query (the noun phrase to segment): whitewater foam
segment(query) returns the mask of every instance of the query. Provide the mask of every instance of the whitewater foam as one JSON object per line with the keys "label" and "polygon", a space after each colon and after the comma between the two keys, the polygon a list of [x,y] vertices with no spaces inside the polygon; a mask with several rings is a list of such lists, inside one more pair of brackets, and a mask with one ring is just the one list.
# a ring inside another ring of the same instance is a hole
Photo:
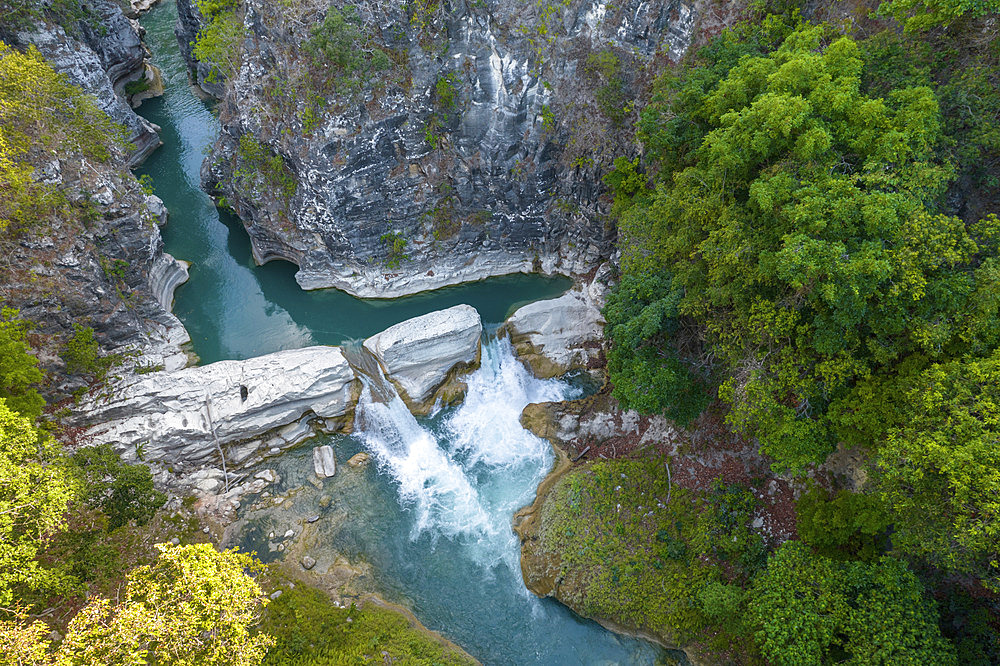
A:
{"label": "whitewater foam", "polygon": [[[411,540],[426,534],[433,540],[442,537],[456,540],[466,546],[470,557],[487,570],[503,563],[516,572],[519,549],[509,523],[514,512],[532,501],[535,489],[553,465],[551,445],[522,428],[519,420],[522,409],[531,402],[565,400],[577,391],[560,380],[538,380],[516,359],[509,341],[493,338],[483,343],[481,367],[466,378],[468,389],[464,402],[456,409],[444,411],[441,418],[418,422],[397,395],[384,404],[373,400],[369,387],[365,386],[358,405],[355,434],[373,454],[381,470],[395,480],[401,505],[416,513]],[[511,478],[521,479],[521,483],[510,483]]]}

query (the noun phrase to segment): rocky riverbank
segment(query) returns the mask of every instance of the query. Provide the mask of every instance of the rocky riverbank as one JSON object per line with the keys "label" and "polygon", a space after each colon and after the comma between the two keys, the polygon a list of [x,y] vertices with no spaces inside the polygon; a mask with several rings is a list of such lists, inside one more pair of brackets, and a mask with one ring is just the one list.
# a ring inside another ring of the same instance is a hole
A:
{"label": "rocky riverbank", "polygon": [[79,437],[81,443],[111,443],[126,460],[141,460],[153,468],[159,485],[181,492],[220,497],[214,501],[224,513],[232,514],[239,505],[240,496],[262,485],[246,471],[312,437],[317,432],[349,432],[360,391],[360,375],[373,382],[382,374],[397,386],[415,410],[426,412],[443,397],[453,401],[462,395],[461,374],[475,368],[479,360],[482,324],[476,309],[462,305],[404,321],[364,341],[363,349],[376,364],[361,368],[355,353],[351,362],[338,347],[316,347],[278,352],[242,361],[226,361],[174,371],[163,371],[124,378],[81,405],[74,424],[87,427]]}

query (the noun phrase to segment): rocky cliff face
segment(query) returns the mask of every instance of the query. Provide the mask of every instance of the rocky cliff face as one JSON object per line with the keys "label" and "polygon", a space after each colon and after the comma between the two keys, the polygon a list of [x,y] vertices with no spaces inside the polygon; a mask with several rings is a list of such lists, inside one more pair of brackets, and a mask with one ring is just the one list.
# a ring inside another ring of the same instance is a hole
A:
{"label": "rocky cliff face", "polygon": [[186,268],[164,252],[159,227],[168,216],[161,200],[145,193],[128,169],[161,143],[151,124],[135,115],[123,97],[125,83],[145,76],[149,70],[147,55],[135,26],[114,2],[94,2],[91,24],[78,26],[76,38],[59,26],[44,23],[15,35],[18,46],[35,45],[56,71],[66,74],[71,82],[94,94],[100,107],[129,130],[134,147],[101,162],[66,153],[35,164],[34,179],[54,186],[74,214],[58,215],[4,240],[9,253],[0,268],[3,304],[20,310],[22,317],[35,323],[32,342],[53,384],[46,387],[47,398],[56,400],[84,384],[81,377],[66,377],[60,352],[74,332],[74,324],[92,327],[102,354],[123,353],[124,366],[183,368],[189,360],[181,347],[189,338],[180,321],[169,312],[174,288],[186,279]]}
{"label": "rocky cliff face", "polygon": [[[680,57],[692,38],[696,11],[683,0],[629,0],[618,3],[584,0],[547,1],[495,0],[408,3],[357,1],[356,21],[339,6],[311,0],[293,5],[247,0],[241,11],[246,30],[241,67],[226,87],[221,110],[223,129],[203,172],[205,185],[237,209],[251,235],[257,260],[288,259],[301,267],[297,277],[303,288],[337,287],[362,296],[394,296],[509,272],[586,273],[611,253],[614,231],[601,178],[615,155],[636,153],[631,136],[636,107],[663,61]],[[351,49],[361,56],[345,66],[336,57],[305,48],[330,11],[345,19],[325,32],[335,41],[352,29]],[[199,23],[187,0],[179,0],[182,44],[197,34]]]}
{"label": "rocky cliff face", "polygon": [[193,46],[199,31],[205,26],[205,21],[193,0],[176,0],[178,18],[175,30],[181,53],[191,73],[193,79],[205,93],[221,100],[224,93],[224,81],[210,81],[212,69],[211,65],[207,63],[201,63],[193,56]]}
{"label": "rocky cliff face", "polygon": [[128,156],[130,167],[140,163],[161,143],[155,127],[135,113],[126,101],[125,86],[129,83],[155,78],[155,70],[148,62],[148,53],[142,43],[139,22],[126,18],[118,4],[109,0],[96,0],[90,4],[90,19],[78,23],[74,30],[76,36],[69,35],[62,26],[51,24],[40,24],[33,30],[17,32],[16,43],[22,46],[35,45],[57,72],[65,73],[74,84],[95,96],[100,107],[113,119],[124,126],[134,147]]}

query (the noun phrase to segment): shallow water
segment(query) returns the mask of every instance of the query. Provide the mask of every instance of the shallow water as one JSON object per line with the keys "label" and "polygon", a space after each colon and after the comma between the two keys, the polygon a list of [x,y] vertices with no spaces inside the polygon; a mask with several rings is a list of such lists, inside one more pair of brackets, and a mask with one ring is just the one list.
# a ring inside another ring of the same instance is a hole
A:
{"label": "shallow water", "polygon": [[[486,664],[652,664],[663,651],[647,642],[619,637],[550,600],[538,600],[525,589],[520,575],[518,542],[509,525],[514,511],[532,502],[536,487],[554,463],[550,446],[519,427],[518,416],[528,402],[561,399],[579,390],[564,382],[537,380],[524,370],[506,343],[492,339],[484,348],[482,367],[468,378],[469,392],[464,404],[421,419],[414,418],[399,400],[382,405],[365,400],[358,410],[355,435],[314,439],[312,444],[333,443],[341,463],[362,449],[371,452],[376,463],[360,470],[345,466],[320,492],[307,483],[312,469],[310,444],[291,451],[276,461],[283,491],[302,487],[282,510],[286,528],[290,507],[301,517],[318,513],[324,517],[315,525],[324,543],[354,560],[370,563],[383,594],[410,607],[425,625],[449,637]],[[476,306],[485,322],[499,323],[519,304],[556,296],[570,286],[568,279],[521,275],[489,280],[400,299],[364,301],[333,290],[303,292],[294,281],[295,267],[282,261],[254,267],[249,241],[238,219],[218,211],[199,187],[199,172],[206,148],[215,138],[219,126],[208,105],[192,93],[173,33],[177,7],[167,0],[143,18],[147,42],[164,76],[167,94],[144,104],[139,113],[161,126],[164,144],[138,172],[152,175],[155,189],[172,213],[163,233],[168,253],[193,263],[190,282],[177,289],[174,310],[191,333],[193,348],[203,362],[243,358],[311,344],[335,344],[374,333],[413,316],[460,303]],[[267,557],[268,516],[260,516],[244,533],[244,546]],[[318,508],[323,493],[336,497],[329,509]]]}
{"label": "shallow water", "polygon": [[[488,665],[653,664],[662,651],[644,641],[619,637],[553,601],[538,599],[525,589],[519,567],[519,542],[510,527],[511,514],[534,499],[535,489],[553,463],[551,445],[519,427],[519,415],[526,403],[575,397],[580,390],[563,381],[534,379],[514,356],[508,342],[493,338],[484,346],[482,367],[468,377],[469,391],[464,403],[427,418],[415,419],[398,398],[386,404],[373,403],[365,394],[359,404],[354,435],[319,439],[310,445],[332,444],[341,465],[336,477],[327,480],[321,493],[306,483],[313,466],[309,447],[281,457],[275,466],[286,490],[306,484],[294,497],[293,514],[284,506],[272,516],[254,517],[262,525],[244,541],[244,548],[266,554],[268,530],[279,533],[312,515],[318,515],[319,543],[329,543],[351,560],[368,562],[374,568],[385,597],[410,607],[427,627],[441,632]],[[371,453],[374,463],[359,471],[342,463],[360,450]],[[333,499],[327,510],[317,504],[324,493]]]}

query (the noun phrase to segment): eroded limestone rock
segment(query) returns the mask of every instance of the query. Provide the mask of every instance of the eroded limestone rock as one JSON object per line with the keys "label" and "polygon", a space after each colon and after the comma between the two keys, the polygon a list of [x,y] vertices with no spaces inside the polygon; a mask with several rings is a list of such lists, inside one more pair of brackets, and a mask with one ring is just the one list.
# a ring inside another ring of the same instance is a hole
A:
{"label": "eroded limestone rock", "polygon": [[561,375],[573,369],[585,369],[599,356],[603,340],[604,319],[600,311],[604,304],[605,288],[601,279],[606,267],[590,284],[578,286],[555,299],[534,302],[518,309],[504,325],[518,354],[538,377],[547,378]]}
{"label": "eroded limestone rock", "polygon": [[244,361],[224,361],[174,372],[160,372],[144,375],[116,388],[114,398],[86,405],[82,411],[91,422],[99,422],[89,430],[93,442],[112,442],[125,458],[164,462],[181,469],[202,466],[207,460],[218,458],[215,436],[221,446],[249,439],[296,421],[308,413],[327,418],[343,416],[353,407],[350,388],[355,376],[339,349],[334,347],[311,347],[303,349],[284,351]]}
{"label": "eroded limestone rock", "polygon": [[381,363],[389,379],[396,384],[404,398],[414,403],[426,403],[448,378],[452,369],[461,364],[472,366],[479,360],[482,323],[479,314],[472,306],[459,305],[448,309],[434,312],[404,321],[366,340],[364,345]]}

